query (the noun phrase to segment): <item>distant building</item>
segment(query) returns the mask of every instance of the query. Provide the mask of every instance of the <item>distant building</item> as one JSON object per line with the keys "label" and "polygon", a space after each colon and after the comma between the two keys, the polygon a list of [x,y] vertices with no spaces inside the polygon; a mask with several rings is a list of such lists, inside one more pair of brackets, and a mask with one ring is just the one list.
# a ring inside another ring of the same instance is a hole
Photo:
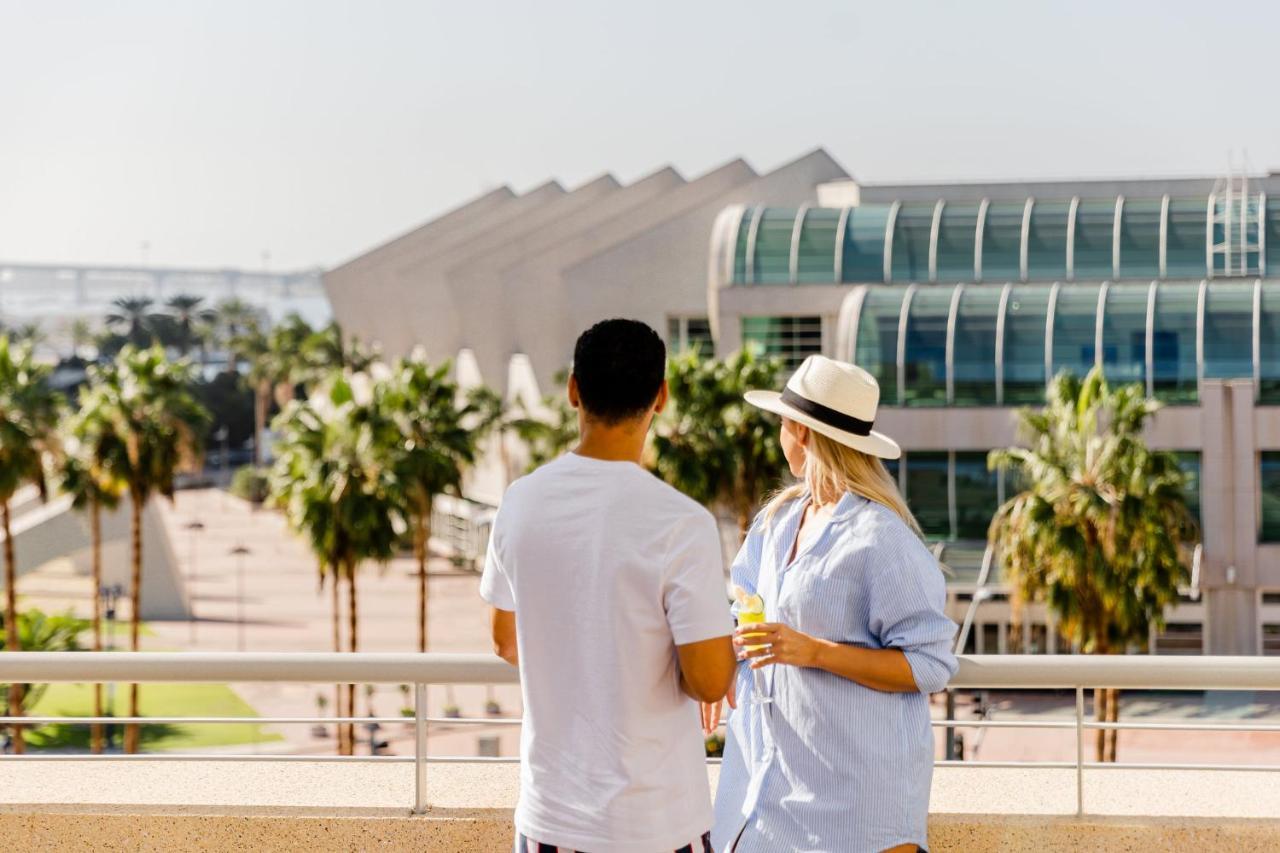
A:
{"label": "distant building", "polygon": [[264,311],[274,322],[296,312],[314,326],[329,323],[332,313],[321,283],[319,270],[276,273],[226,269],[204,269],[0,263],[0,322],[7,326],[38,324],[46,336],[46,346],[55,349],[69,344],[70,326],[80,318],[100,327],[103,317],[114,309],[112,303],[118,298],[149,298],[155,302],[155,310],[162,310],[166,300],[182,294],[201,297],[209,308],[234,297]]}
{"label": "distant building", "polygon": [[[421,344],[435,358],[462,356],[469,374],[512,395],[546,384],[568,361],[575,334],[606,316],[636,316],[665,331],[673,348],[701,342],[723,355],[751,342],[794,363],[819,352],[859,363],[878,377],[882,391],[881,426],[901,441],[906,455],[892,470],[942,560],[958,570],[951,584],[953,615],[963,617],[982,579],[994,594],[978,608],[970,650],[1005,651],[1011,613],[998,575],[983,572],[985,527],[1012,485],[985,470],[986,451],[1014,442],[1014,408],[1041,402],[1047,380],[1063,369],[1083,373],[1097,363],[1112,382],[1139,382],[1165,403],[1150,432],[1152,445],[1176,451],[1193,484],[1190,499],[1205,531],[1192,585],[1153,646],[1164,653],[1280,653],[1280,280],[1267,274],[1280,268],[1280,175],[1192,179],[887,185],[857,182],[821,150],[760,177],[739,160],[688,183],[668,169],[625,188],[605,177],[569,193],[552,183],[521,196],[498,190],[325,274],[324,285],[344,326],[395,354]],[[1046,613],[1030,608],[1029,640],[1038,651],[1063,650]],[[493,503],[497,490],[489,485],[476,496]]]}

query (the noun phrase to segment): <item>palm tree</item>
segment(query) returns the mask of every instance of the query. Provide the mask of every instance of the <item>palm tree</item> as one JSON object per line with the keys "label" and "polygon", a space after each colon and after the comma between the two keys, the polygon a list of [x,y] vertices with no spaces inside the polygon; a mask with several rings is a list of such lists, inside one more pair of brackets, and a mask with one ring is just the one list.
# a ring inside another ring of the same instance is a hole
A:
{"label": "palm tree", "polygon": [[[90,527],[93,600],[92,629],[94,652],[102,649],[101,601],[98,593],[102,586],[102,555],[101,510],[117,507],[125,486],[116,475],[121,467],[117,457],[125,450],[102,409],[108,398],[100,392],[101,386],[86,385],[81,389],[78,409],[66,425],[61,458],[61,489],[72,496],[73,507],[87,513]],[[99,724],[91,726],[91,749],[95,754],[102,752],[102,730]],[[102,685],[94,683],[93,715],[98,718],[102,713]]]}
{"label": "palm tree", "polygon": [[[337,619],[336,583],[347,583],[348,650],[358,651],[358,566],[370,559],[385,563],[394,554],[396,543],[405,526],[394,465],[396,448],[402,440],[394,423],[386,416],[380,389],[365,373],[335,373],[318,385],[306,400],[290,402],[274,423],[280,435],[278,455],[271,472],[273,502],[283,507],[291,526],[306,538],[325,576],[335,585],[334,614]],[[345,714],[339,690],[339,715],[354,715],[355,685],[347,685]],[[339,738],[339,749],[349,755],[354,747],[351,724]]]}
{"label": "palm tree", "polygon": [[[1188,581],[1186,562],[1198,534],[1186,501],[1185,480],[1173,453],[1148,449],[1141,432],[1159,406],[1138,384],[1111,389],[1096,367],[1082,380],[1064,373],[1052,382],[1044,409],[1020,411],[1019,422],[1027,446],[992,451],[988,462],[993,469],[1016,469],[1025,488],[998,509],[988,533],[1014,594],[1015,616],[1026,601],[1043,601],[1056,615],[1061,633],[1084,653],[1108,654],[1147,644],[1151,629],[1162,625],[1165,609],[1177,601],[1180,586]],[[1118,720],[1117,691],[1095,691],[1095,713],[1100,722]],[[1115,731],[1098,730],[1097,760],[1116,760]]]}
{"label": "palm tree", "polygon": [[743,395],[749,389],[775,387],[784,368],[781,361],[746,349],[724,360],[705,359],[696,349],[670,359],[667,376],[671,399],[667,411],[659,417],[653,436],[653,469],[662,479],[712,509],[730,513],[743,537],[764,497],[779,484],[785,470],[776,420],[744,402]]}
{"label": "palm tree", "polygon": [[[568,370],[562,370],[555,375],[553,382],[561,389],[556,393],[544,396],[537,407],[526,406],[523,401],[516,402],[500,428],[504,431],[510,429],[528,451],[526,473],[535,469],[567,452],[578,440],[578,420],[576,411],[569,405],[564,389],[568,379]],[[505,442],[500,448],[505,457]],[[510,474],[504,470],[504,477]]]}
{"label": "palm tree", "polygon": [[153,300],[146,297],[121,297],[113,301],[113,310],[104,317],[107,328],[123,335],[128,342],[136,347],[150,346],[155,337],[155,314],[151,311]]}
{"label": "palm tree", "polygon": [[198,332],[203,325],[212,322],[217,315],[213,309],[202,307],[204,301],[203,297],[187,294],[179,294],[170,298],[165,305],[176,326],[176,342],[180,355],[186,356],[193,345],[201,339]]}
{"label": "palm tree", "polygon": [[292,315],[268,333],[263,331],[256,323],[251,325],[234,340],[233,347],[238,357],[249,362],[248,380],[255,393],[254,463],[261,466],[265,461],[264,437],[273,397],[281,408],[295,396],[295,389],[305,371],[304,345],[314,331],[298,315]]}
{"label": "palm tree", "polygon": [[[36,483],[45,494],[43,462],[56,423],[60,397],[49,386],[50,368],[33,360],[30,343],[14,348],[7,337],[0,335],[0,530],[3,536],[6,635],[14,640],[5,647],[11,651],[21,650],[16,597],[16,561],[10,523],[10,503],[16,491],[24,485]],[[22,685],[13,683],[7,697],[10,716],[20,716],[22,711]],[[25,751],[21,725],[12,726],[15,753]]]}
{"label": "palm tree", "polygon": [[428,647],[427,603],[427,566],[431,516],[435,497],[448,491],[460,495],[463,472],[475,462],[479,442],[500,414],[500,402],[493,393],[479,390],[460,405],[460,389],[450,378],[451,365],[447,362],[434,368],[419,357],[412,357],[398,362],[384,384],[383,397],[386,411],[399,433],[398,448],[394,457],[395,473],[412,527],[414,552],[418,567],[418,649],[424,653]]}
{"label": "palm tree", "polygon": [[[92,368],[89,381],[102,396],[97,403],[98,416],[119,442],[123,452],[110,454],[110,477],[122,483],[130,501],[131,539],[131,608],[130,649],[139,649],[142,575],[142,517],[147,503],[156,493],[172,499],[175,474],[185,467],[196,467],[208,414],[193,395],[193,368],[187,361],[169,362],[160,346],[143,350],[126,345],[110,369]],[[126,727],[125,750],[137,752],[139,729],[135,723]],[[138,716],[138,684],[130,685],[130,716]]]}

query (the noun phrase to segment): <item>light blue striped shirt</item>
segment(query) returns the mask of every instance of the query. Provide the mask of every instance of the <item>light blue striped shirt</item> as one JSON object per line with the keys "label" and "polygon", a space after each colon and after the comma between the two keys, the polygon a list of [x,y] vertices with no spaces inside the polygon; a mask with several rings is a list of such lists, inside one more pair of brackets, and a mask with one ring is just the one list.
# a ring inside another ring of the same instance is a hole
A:
{"label": "light blue striped shirt", "polygon": [[838,503],[828,524],[787,565],[806,501],[798,498],[783,507],[769,523],[758,516],[731,568],[733,583],[764,597],[767,618],[818,638],[867,648],[900,648],[908,659],[919,692],[884,693],[822,670],[782,665],[766,666],[754,680],[773,703],[753,704],[753,672],[740,663],[736,683],[738,709],[731,713],[715,808],[714,850],[742,853],[779,853],[783,851],[879,851],[904,843],[927,844],[926,828],[934,749],[927,694],[941,690],[957,668],[951,646],[957,626],[944,614],[945,580],[937,562],[906,524],[887,507],[848,493]]}

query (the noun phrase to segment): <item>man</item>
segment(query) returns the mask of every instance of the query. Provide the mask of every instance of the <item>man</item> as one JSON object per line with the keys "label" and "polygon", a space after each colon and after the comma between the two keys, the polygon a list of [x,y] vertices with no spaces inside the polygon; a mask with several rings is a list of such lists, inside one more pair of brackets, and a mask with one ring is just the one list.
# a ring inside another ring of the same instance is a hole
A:
{"label": "man", "polygon": [[515,819],[517,851],[569,850],[596,853],[710,852],[711,808],[697,701],[716,702],[728,692],[735,665],[719,538],[713,516],[639,465],[649,425],[667,403],[664,344],[653,330],[639,321],[607,320],[592,327],[577,340],[568,388],[569,403],[578,410],[580,441],[576,449],[511,485],[495,518],[480,594],[492,605],[492,633],[497,654],[520,668],[524,704],[521,791]]}

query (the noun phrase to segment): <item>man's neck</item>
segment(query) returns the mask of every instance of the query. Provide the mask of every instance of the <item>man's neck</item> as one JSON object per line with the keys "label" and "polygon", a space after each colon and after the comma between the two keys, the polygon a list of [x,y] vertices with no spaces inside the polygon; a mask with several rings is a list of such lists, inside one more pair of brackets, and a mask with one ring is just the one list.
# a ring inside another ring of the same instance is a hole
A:
{"label": "man's neck", "polygon": [[581,424],[581,439],[573,452],[580,456],[608,461],[623,461],[641,464],[647,430],[647,423],[626,423],[610,426],[586,422]]}

